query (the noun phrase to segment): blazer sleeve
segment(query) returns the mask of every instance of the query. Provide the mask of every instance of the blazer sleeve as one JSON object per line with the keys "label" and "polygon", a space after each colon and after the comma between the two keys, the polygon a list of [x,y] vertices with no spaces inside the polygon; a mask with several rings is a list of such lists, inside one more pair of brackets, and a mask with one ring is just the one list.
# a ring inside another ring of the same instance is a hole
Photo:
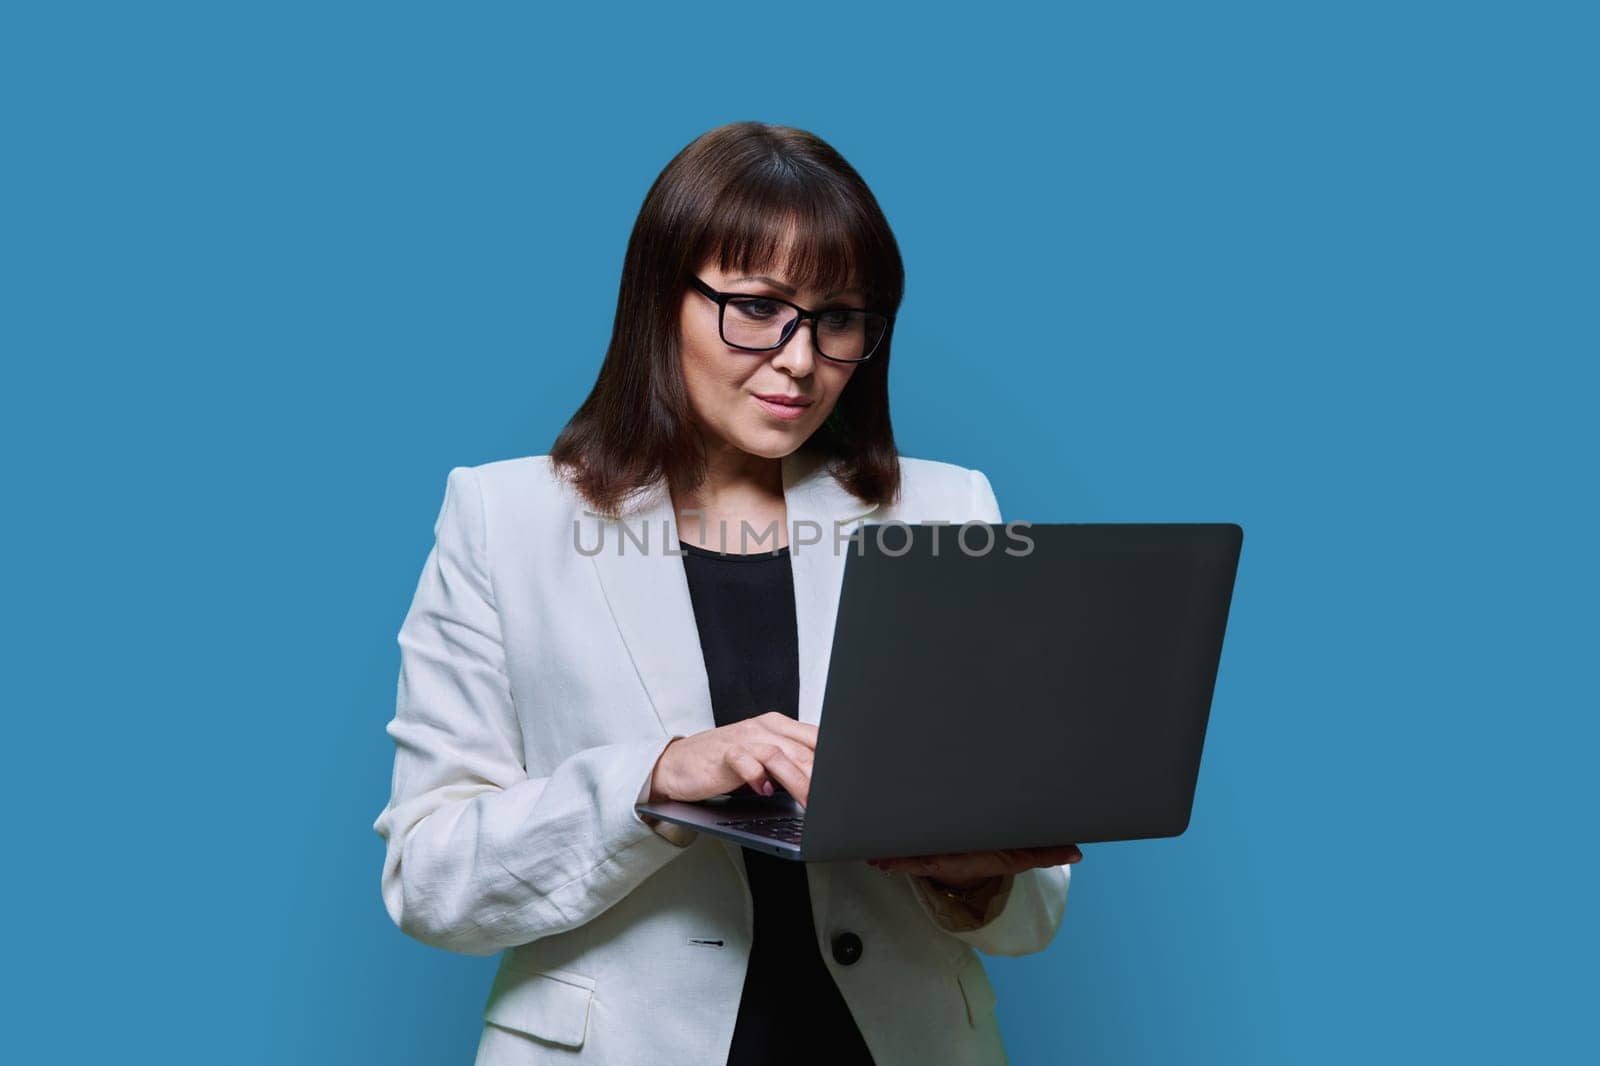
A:
{"label": "blazer sleeve", "polygon": [[[989,955],[1021,956],[1042,951],[1052,941],[1062,921],[1071,875],[1070,865],[1031,868],[1016,875],[1007,875],[981,915],[961,907],[935,891],[923,875],[908,874],[920,905],[934,925]],[[971,479],[970,520],[998,524],[1003,520],[988,477],[976,469],[968,471]]]}
{"label": "blazer sleeve", "polygon": [[459,466],[450,471],[431,549],[398,636],[401,658],[395,714],[386,729],[396,748],[389,803],[372,826],[387,845],[380,884],[384,906],[401,930],[423,943],[469,955],[487,955],[579,926],[601,914],[685,848],[640,819],[633,806],[647,790],[656,761],[672,738],[648,738],[579,750],[558,764],[548,777],[529,778],[523,759],[521,727],[511,698],[499,618],[489,574],[484,512],[476,470]]}

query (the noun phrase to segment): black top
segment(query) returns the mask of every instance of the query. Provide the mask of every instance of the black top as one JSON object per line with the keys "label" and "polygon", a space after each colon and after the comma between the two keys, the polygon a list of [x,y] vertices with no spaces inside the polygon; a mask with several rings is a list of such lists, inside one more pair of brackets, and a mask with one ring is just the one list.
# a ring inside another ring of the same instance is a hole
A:
{"label": "black top", "polygon": [[[830,1066],[870,1066],[874,1062],[817,946],[805,864],[741,847],[754,904],[754,938],[728,1062],[729,1066],[825,1062]],[[772,710],[798,718],[798,651],[793,578],[788,548],[745,555],[726,554],[680,542],[718,728]]]}

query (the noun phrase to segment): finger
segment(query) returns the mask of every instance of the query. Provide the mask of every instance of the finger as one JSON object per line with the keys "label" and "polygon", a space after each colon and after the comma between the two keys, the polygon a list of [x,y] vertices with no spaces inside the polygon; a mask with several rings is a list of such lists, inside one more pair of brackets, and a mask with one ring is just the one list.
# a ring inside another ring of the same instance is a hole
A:
{"label": "finger", "polygon": [[771,754],[764,759],[766,772],[779,782],[801,806],[805,808],[808,798],[810,774],[799,766],[780,748],[774,747]]}
{"label": "finger", "polygon": [[1039,866],[1052,866],[1072,863],[1080,861],[1083,856],[1077,845],[1064,845],[1055,847],[1026,849],[1034,865]]}
{"label": "finger", "polygon": [[990,861],[974,857],[947,860],[936,859],[914,862],[905,868],[905,872],[915,875],[933,878],[948,882],[963,882],[979,879],[1004,876],[1011,872],[1004,866],[997,867]]}
{"label": "finger", "polygon": [[1083,854],[1075,844],[1060,847],[1015,849],[892,858],[888,859],[870,860],[871,864],[888,872],[908,872],[934,876],[968,877],[974,876],[1014,875],[1035,867],[1054,866],[1080,861]]}
{"label": "finger", "polygon": [[922,873],[939,870],[949,873],[948,864],[938,856],[902,856],[886,859],[878,860],[873,863],[879,868],[891,873],[897,872]]}
{"label": "finger", "polygon": [[814,751],[819,730],[815,724],[801,722],[796,719],[777,711],[770,711],[753,720],[761,727],[785,739],[804,746],[808,750]]}
{"label": "finger", "polygon": [[1055,865],[1059,863],[1041,858],[1040,852],[1049,849],[1027,849],[1006,849],[999,853],[1003,858],[1003,863],[1006,868],[1006,872],[1013,875],[1022,873],[1029,869],[1043,865]]}
{"label": "finger", "polygon": [[781,752],[796,766],[801,769],[809,782],[814,764],[814,751],[803,744],[773,733],[766,733],[762,741],[746,745],[760,758],[764,760],[772,753]]}
{"label": "finger", "polygon": [[974,852],[908,857],[892,860],[884,868],[891,872],[901,872],[954,880],[981,877],[1013,875],[1031,867],[1026,858],[1012,851],[981,851]]}
{"label": "finger", "polygon": [[[765,734],[770,739],[740,745],[766,766],[769,776],[793,794],[795,790],[790,784],[796,770],[806,783],[803,788],[808,790],[811,773],[812,758],[810,752],[802,746],[775,737],[771,734]],[[775,763],[783,763],[789,771],[789,777],[780,778],[774,771]]]}
{"label": "finger", "polygon": [[735,775],[759,795],[771,795],[771,785],[765,765],[749,750],[741,746],[731,745],[724,751],[724,762]]}
{"label": "finger", "polygon": [[1074,860],[1066,848],[1022,848],[970,853],[966,856],[950,857],[953,862],[958,858],[968,860],[963,865],[980,867],[990,873],[1013,875],[1022,873],[1029,869],[1046,866],[1055,866]]}
{"label": "finger", "polygon": [[790,758],[804,773],[809,783],[814,771],[814,749],[801,744],[795,744],[786,741],[783,746],[785,752]]}

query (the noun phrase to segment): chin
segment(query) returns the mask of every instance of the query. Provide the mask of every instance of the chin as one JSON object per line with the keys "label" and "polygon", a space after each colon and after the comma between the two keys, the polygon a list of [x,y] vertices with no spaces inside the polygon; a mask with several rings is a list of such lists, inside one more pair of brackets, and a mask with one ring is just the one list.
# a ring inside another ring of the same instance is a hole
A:
{"label": "chin", "polygon": [[780,459],[794,452],[811,434],[810,430],[771,428],[765,428],[740,435],[736,443],[740,449],[750,454],[771,459]]}

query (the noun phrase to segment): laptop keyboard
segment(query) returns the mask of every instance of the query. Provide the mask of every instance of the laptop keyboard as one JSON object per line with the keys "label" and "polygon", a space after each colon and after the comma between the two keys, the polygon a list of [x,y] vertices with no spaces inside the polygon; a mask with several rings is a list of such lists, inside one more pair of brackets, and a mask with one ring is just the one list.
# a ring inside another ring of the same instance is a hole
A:
{"label": "laptop keyboard", "polygon": [[739,819],[719,820],[716,824],[793,844],[800,844],[804,825],[804,816],[764,817]]}

